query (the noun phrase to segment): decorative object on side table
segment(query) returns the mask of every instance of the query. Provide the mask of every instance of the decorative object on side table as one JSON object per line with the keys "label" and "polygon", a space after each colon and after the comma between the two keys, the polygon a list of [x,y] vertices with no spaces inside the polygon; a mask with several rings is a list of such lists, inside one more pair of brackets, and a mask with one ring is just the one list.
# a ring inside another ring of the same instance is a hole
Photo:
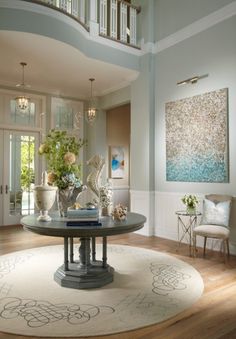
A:
{"label": "decorative object on side table", "polygon": [[194,195],[186,195],[181,199],[182,201],[186,206],[186,212],[190,214],[195,214],[196,212],[196,207],[199,202],[196,196]]}
{"label": "decorative object on side table", "polygon": [[110,216],[112,212],[112,200],[113,194],[112,187],[110,183],[109,178],[104,186],[100,187],[100,201],[101,215],[104,216]]}
{"label": "decorative object on side table", "polygon": [[121,204],[117,204],[119,205],[116,205],[111,214],[114,220],[118,221],[122,221],[126,220],[127,216],[127,207],[126,207]]}
{"label": "decorative object on side table", "polygon": [[37,207],[40,211],[40,214],[37,220],[42,221],[50,221],[51,217],[48,215],[48,211],[50,210],[54,203],[56,195],[57,189],[57,187],[53,186],[49,186],[47,183],[47,173],[46,171],[42,173],[42,180],[41,185],[35,186],[34,189],[34,200]]}
{"label": "decorative object on side table", "polygon": [[66,131],[61,131],[52,129],[46,137],[44,143],[41,144],[39,148],[39,154],[45,156],[49,172],[48,175],[48,185],[58,186],[58,194],[57,196],[58,206],[61,216],[66,216],[68,207],[74,204],[79,194],[87,188],[81,181],[81,165],[76,162],[80,150],[86,143],[86,141],[81,139],[76,140],[74,136],[69,136]]}

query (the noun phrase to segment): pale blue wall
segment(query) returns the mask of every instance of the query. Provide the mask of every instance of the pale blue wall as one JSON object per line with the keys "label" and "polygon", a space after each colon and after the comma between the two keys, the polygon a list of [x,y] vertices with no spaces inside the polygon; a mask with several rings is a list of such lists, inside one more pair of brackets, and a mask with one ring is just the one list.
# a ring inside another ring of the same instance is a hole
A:
{"label": "pale blue wall", "polygon": [[160,40],[192,23],[233,2],[233,0],[155,0],[155,41]]}
{"label": "pale blue wall", "polygon": [[130,86],[127,86],[123,88],[116,91],[103,96],[103,97],[100,98],[99,103],[100,107],[104,110],[114,108],[118,106],[120,106],[130,102]]}
{"label": "pale blue wall", "polygon": [[[236,23],[236,16],[235,16],[216,25],[211,28],[157,54],[156,57],[156,77],[157,81],[156,90],[156,132],[155,136],[156,150],[156,161],[155,165],[156,181],[156,190],[167,192],[196,192],[202,193],[215,192],[235,195],[236,191],[236,136],[235,132],[236,120],[236,55],[236,45],[235,41]],[[230,179],[229,183],[192,183],[166,182],[165,163],[166,156],[165,133],[165,103],[215,90],[228,87],[229,91],[229,164]],[[197,84],[181,86],[176,86],[177,81],[185,79],[194,75],[201,75],[204,74],[210,74],[207,78],[200,80]]]}

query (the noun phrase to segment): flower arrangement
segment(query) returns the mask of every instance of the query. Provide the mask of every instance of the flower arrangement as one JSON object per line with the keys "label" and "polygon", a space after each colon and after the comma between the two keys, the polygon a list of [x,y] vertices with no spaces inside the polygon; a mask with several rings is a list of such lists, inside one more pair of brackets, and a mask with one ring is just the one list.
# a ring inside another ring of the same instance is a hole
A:
{"label": "flower arrangement", "polygon": [[187,209],[195,209],[197,205],[199,202],[196,196],[194,195],[186,195],[180,200],[186,205]]}
{"label": "flower arrangement", "polygon": [[46,137],[44,142],[40,145],[39,150],[39,154],[46,157],[47,162],[48,170],[48,184],[58,186],[59,189],[64,189],[72,186],[77,188],[81,186],[81,165],[76,162],[80,148],[87,143],[83,139],[76,140],[76,138],[72,136],[68,136],[66,131],[61,131],[52,129]]}

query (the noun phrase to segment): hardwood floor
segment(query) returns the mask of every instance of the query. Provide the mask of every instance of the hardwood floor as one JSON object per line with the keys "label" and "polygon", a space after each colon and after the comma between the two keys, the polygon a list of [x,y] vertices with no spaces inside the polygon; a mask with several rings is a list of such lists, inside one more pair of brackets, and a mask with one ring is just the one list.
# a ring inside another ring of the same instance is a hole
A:
{"label": "hardwood floor", "polygon": [[[188,246],[183,244],[180,248],[176,242],[156,237],[146,237],[135,234],[128,234],[126,235],[109,237],[109,243],[120,244],[141,247],[169,253],[190,264],[196,268],[200,273],[204,281],[205,289],[203,294],[199,301],[189,309],[165,322],[138,330],[108,336],[88,337],[95,339],[155,339],[163,338],[168,339],[215,339],[219,338],[224,339],[232,339],[236,338],[236,256],[231,256],[227,264],[224,263],[223,254],[208,250],[205,260],[202,257],[202,249],[199,249],[197,258],[189,257]],[[37,235],[23,230],[21,226],[0,227],[0,253],[1,255],[11,252],[36,247],[59,244],[62,244],[62,239]],[[0,333],[0,339],[29,339],[29,337]]]}

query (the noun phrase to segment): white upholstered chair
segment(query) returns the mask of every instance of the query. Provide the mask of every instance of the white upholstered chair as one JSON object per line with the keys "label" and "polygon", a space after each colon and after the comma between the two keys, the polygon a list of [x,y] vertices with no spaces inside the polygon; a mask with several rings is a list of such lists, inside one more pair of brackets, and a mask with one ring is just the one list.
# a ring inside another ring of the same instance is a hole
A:
{"label": "white upholstered chair", "polygon": [[193,231],[193,238],[194,256],[196,256],[196,239],[198,235],[204,237],[204,247],[203,254],[205,257],[206,250],[206,246],[207,238],[221,239],[223,243],[224,257],[226,261],[226,247],[227,249],[227,254],[229,257],[229,222],[232,199],[232,196],[226,195],[210,194],[212,195],[206,195],[203,204],[203,210],[202,219],[199,226],[196,226]]}

